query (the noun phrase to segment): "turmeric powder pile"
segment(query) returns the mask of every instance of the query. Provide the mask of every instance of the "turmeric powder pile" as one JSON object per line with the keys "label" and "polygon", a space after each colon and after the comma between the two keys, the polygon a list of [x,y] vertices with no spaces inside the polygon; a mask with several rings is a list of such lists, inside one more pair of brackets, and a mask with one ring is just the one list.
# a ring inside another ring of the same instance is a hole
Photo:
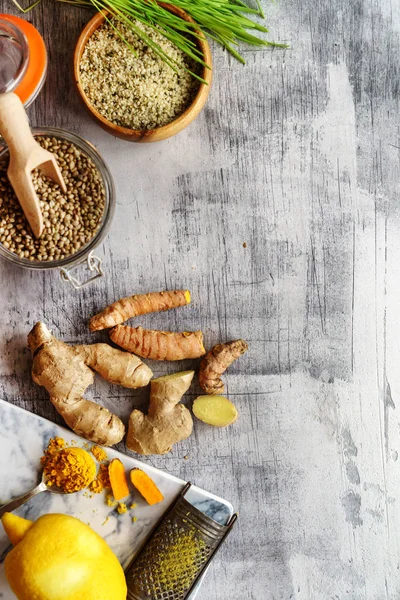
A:
{"label": "turmeric powder pile", "polygon": [[203,558],[210,554],[210,549],[206,544],[204,540],[195,529],[191,529],[184,531],[180,529],[174,530],[170,529],[169,534],[172,538],[166,548],[156,534],[154,539],[136,566],[137,570],[142,570],[147,573],[151,570],[150,577],[152,581],[157,583],[162,592],[166,593],[172,589],[187,590],[197,575],[203,563]]}
{"label": "turmeric powder pile", "polygon": [[102,492],[103,490],[111,487],[108,469],[108,463],[104,464],[100,464],[99,470],[97,476],[91,483],[89,486],[90,491],[97,494]]}
{"label": "turmeric powder pile", "polygon": [[203,539],[199,536],[195,530],[190,530],[176,536],[176,538],[159,557],[155,562],[154,567],[160,581],[165,581],[164,585],[172,579],[179,583],[181,587],[187,588],[194,579],[199,569],[198,562],[203,553],[207,553],[207,548]]}
{"label": "turmeric powder pile", "polygon": [[91,447],[91,452],[98,462],[101,462],[107,460],[108,456],[106,452],[101,446],[95,445]]}
{"label": "turmeric powder pile", "polygon": [[96,476],[96,465],[90,455],[83,448],[65,448],[65,441],[61,438],[56,437],[50,441],[44,455],[41,460],[44,467],[44,473],[47,485],[60,487],[63,492],[70,493],[79,491],[85,488],[93,481]]}

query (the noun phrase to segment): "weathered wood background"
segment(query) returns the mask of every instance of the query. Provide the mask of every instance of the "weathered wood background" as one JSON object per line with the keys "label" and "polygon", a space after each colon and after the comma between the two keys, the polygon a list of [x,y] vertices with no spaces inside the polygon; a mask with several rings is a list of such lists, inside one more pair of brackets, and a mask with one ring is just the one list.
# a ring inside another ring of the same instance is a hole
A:
{"label": "weathered wood background", "polygon": [[[193,306],[142,319],[142,324],[168,329],[202,328],[208,345],[241,336],[249,341],[250,351],[231,368],[227,381],[229,395],[241,411],[240,421],[230,429],[214,430],[197,422],[193,436],[167,456],[146,459],[153,464],[230,499],[240,512],[240,522],[214,563],[199,597],[209,600],[365,600],[399,599],[400,591],[399,437],[400,433],[400,211],[398,207],[400,163],[400,3],[396,0],[287,0],[264,4],[273,39],[291,42],[291,50],[244,51],[248,63],[245,69],[216,47],[214,82],[207,108],[190,128],[172,140],[152,145],[134,145],[114,139],[89,120],[75,94],[70,69],[74,43],[90,12],[46,0],[29,15],[49,45],[50,63],[46,86],[29,113],[33,124],[54,125],[78,132],[96,144],[111,168],[117,185],[118,205],[112,232],[97,253],[105,261],[106,277],[91,287],[76,293],[54,273],[30,273],[0,262],[1,394],[7,400],[59,421],[45,395],[30,379],[26,334],[35,321],[42,319],[62,338],[73,343],[107,338],[88,334],[86,319],[105,304],[128,293],[186,286],[192,290]],[[126,418],[133,405],[145,405],[147,392],[128,392],[97,381],[91,395]],[[155,373],[171,371],[174,365],[158,364]],[[2,2],[3,10],[16,12],[10,1]]]}

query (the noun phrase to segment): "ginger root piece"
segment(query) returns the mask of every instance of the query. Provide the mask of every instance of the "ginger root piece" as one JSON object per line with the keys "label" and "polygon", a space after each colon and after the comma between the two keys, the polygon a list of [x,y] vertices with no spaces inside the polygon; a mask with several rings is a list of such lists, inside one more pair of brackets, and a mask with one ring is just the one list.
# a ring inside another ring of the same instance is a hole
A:
{"label": "ginger root piece", "polygon": [[224,385],[220,377],[231,364],[238,358],[248,350],[248,344],[242,339],[234,341],[216,345],[209,351],[201,362],[199,374],[199,382],[202,389],[208,394],[222,394],[224,391]]}
{"label": "ginger root piece", "polygon": [[50,400],[72,430],[76,433],[98,444],[110,446],[119,442],[124,437],[125,428],[121,420],[105,408],[83,397],[84,392],[94,381],[94,370],[107,380],[129,388],[141,387],[147,385],[152,376],[152,371],[135,356],[113,348],[106,344],[96,344],[88,346],[70,346],[55,338],[44,324],[39,321],[28,335],[28,344],[33,354],[32,377],[36,383],[46,388],[50,395]]}
{"label": "ginger root piece", "polygon": [[117,501],[121,500],[130,494],[129,489],[125,473],[125,468],[123,464],[120,459],[116,458],[111,461],[108,468],[109,476],[111,487],[112,492],[115,500]]}
{"label": "ginger root piece", "polygon": [[225,397],[218,395],[199,396],[193,403],[193,412],[197,418],[207,424],[217,427],[225,427],[235,422],[238,418],[238,414],[235,406]]}
{"label": "ginger root piece", "polygon": [[201,331],[189,332],[169,332],[154,330],[147,330],[140,327],[133,328],[128,326],[118,325],[110,331],[110,337],[113,342],[126,350],[142,357],[157,360],[168,360],[173,361],[191,358],[197,358],[205,354],[205,349],[203,343],[203,335]]}
{"label": "ginger root piece", "polygon": [[[104,379],[109,382],[126,388],[135,389],[147,386],[153,375],[152,370],[138,358],[127,352],[120,351],[105,343],[97,343],[88,345],[76,346],[75,348],[88,366],[99,374]],[[136,361],[131,359],[136,358]]]}
{"label": "ginger root piece", "polygon": [[118,300],[90,319],[89,325],[90,331],[95,331],[113,327],[124,322],[130,318],[154,312],[164,311],[189,304],[191,299],[189,290],[175,290],[173,291],[155,292],[135,295]]}
{"label": "ginger root piece", "polygon": [[135,468],[130,471],[130,479],[132,483],[149,505],[154,505],[164,500],[164,496],[160,491],[153,480],[149,476],[149,475],[140,469]]}
{"label": "ginger root piece", "polygon": [[192,433],[193,423],[189,410],[183,404],[178,404],[185,392],[189,389],[194,375],[194,371],[186,371],[160,377],[151,381],[150,405],[147,416],[137,409],[130,414],[126,444],[127,448],[140,454],[164,454],[170,451],[174,444],[188,437]]}

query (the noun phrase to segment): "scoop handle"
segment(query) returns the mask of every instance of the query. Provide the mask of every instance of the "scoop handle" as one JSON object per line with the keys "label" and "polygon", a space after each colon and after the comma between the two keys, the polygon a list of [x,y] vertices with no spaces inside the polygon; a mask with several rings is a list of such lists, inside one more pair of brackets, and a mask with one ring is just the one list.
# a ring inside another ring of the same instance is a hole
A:
{"label": "scoop handle", "polygon": [[0,133],[4,138],[9,150],[10,156],[10,160],[24,167],[27,163],[32,151],[37,147],[37,143],[32,134],[29,125],[28,118],[23,105],[19,97],[11,92],[0,94]]}
{"label": "scoop handle", "polygon": [[47,486],[45,482],[42,481],[34,488],[11,501],[0,507],[0,519],[4,513],[13,511],[36,495],[42,492],[47,490]]}

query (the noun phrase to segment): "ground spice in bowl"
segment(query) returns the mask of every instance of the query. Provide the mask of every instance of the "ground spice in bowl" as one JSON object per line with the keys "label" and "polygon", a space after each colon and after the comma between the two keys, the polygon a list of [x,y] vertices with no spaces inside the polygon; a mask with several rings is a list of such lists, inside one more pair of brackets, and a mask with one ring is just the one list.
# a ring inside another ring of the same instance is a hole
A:
{"label": "ground spice in bowl", "polygon": [[44,219],[45,228],[41,237],[37,240],[33,234],[7,177],[7,170],[9,159],[8,151],[0,156],[0,244],[20,258],[32,261],[59,261],[76,253],[90,242],[99,230],[105,208],[105,191],[101,174],[91,158],[71,142],[53,137],[34,136],[41,146],[54,153],[63,175],[67,188],[65,195],[56,184],[36,170],[32,172],[32,178],[40,203]]}
{"label": "ground spice in bowl", "polygon": [[[85,46],[79,64],[80,82],[87,100],[105,119],[118,126],[140,131],[155,129],[169,124],[182,114],[192,102],[201,83],[186,70],[198,73],[199,65],[157,31],[137,21],[135,25],[144,31],[148,37],[162,47],[165,53],[174,61],[178,68],[178,73],[168,65],[140,38],[120,21],[114,18],[111,24],[106,21],[92,33]],[[130,45],[134,54],[113,27],[117,27],[122,36]]]}

